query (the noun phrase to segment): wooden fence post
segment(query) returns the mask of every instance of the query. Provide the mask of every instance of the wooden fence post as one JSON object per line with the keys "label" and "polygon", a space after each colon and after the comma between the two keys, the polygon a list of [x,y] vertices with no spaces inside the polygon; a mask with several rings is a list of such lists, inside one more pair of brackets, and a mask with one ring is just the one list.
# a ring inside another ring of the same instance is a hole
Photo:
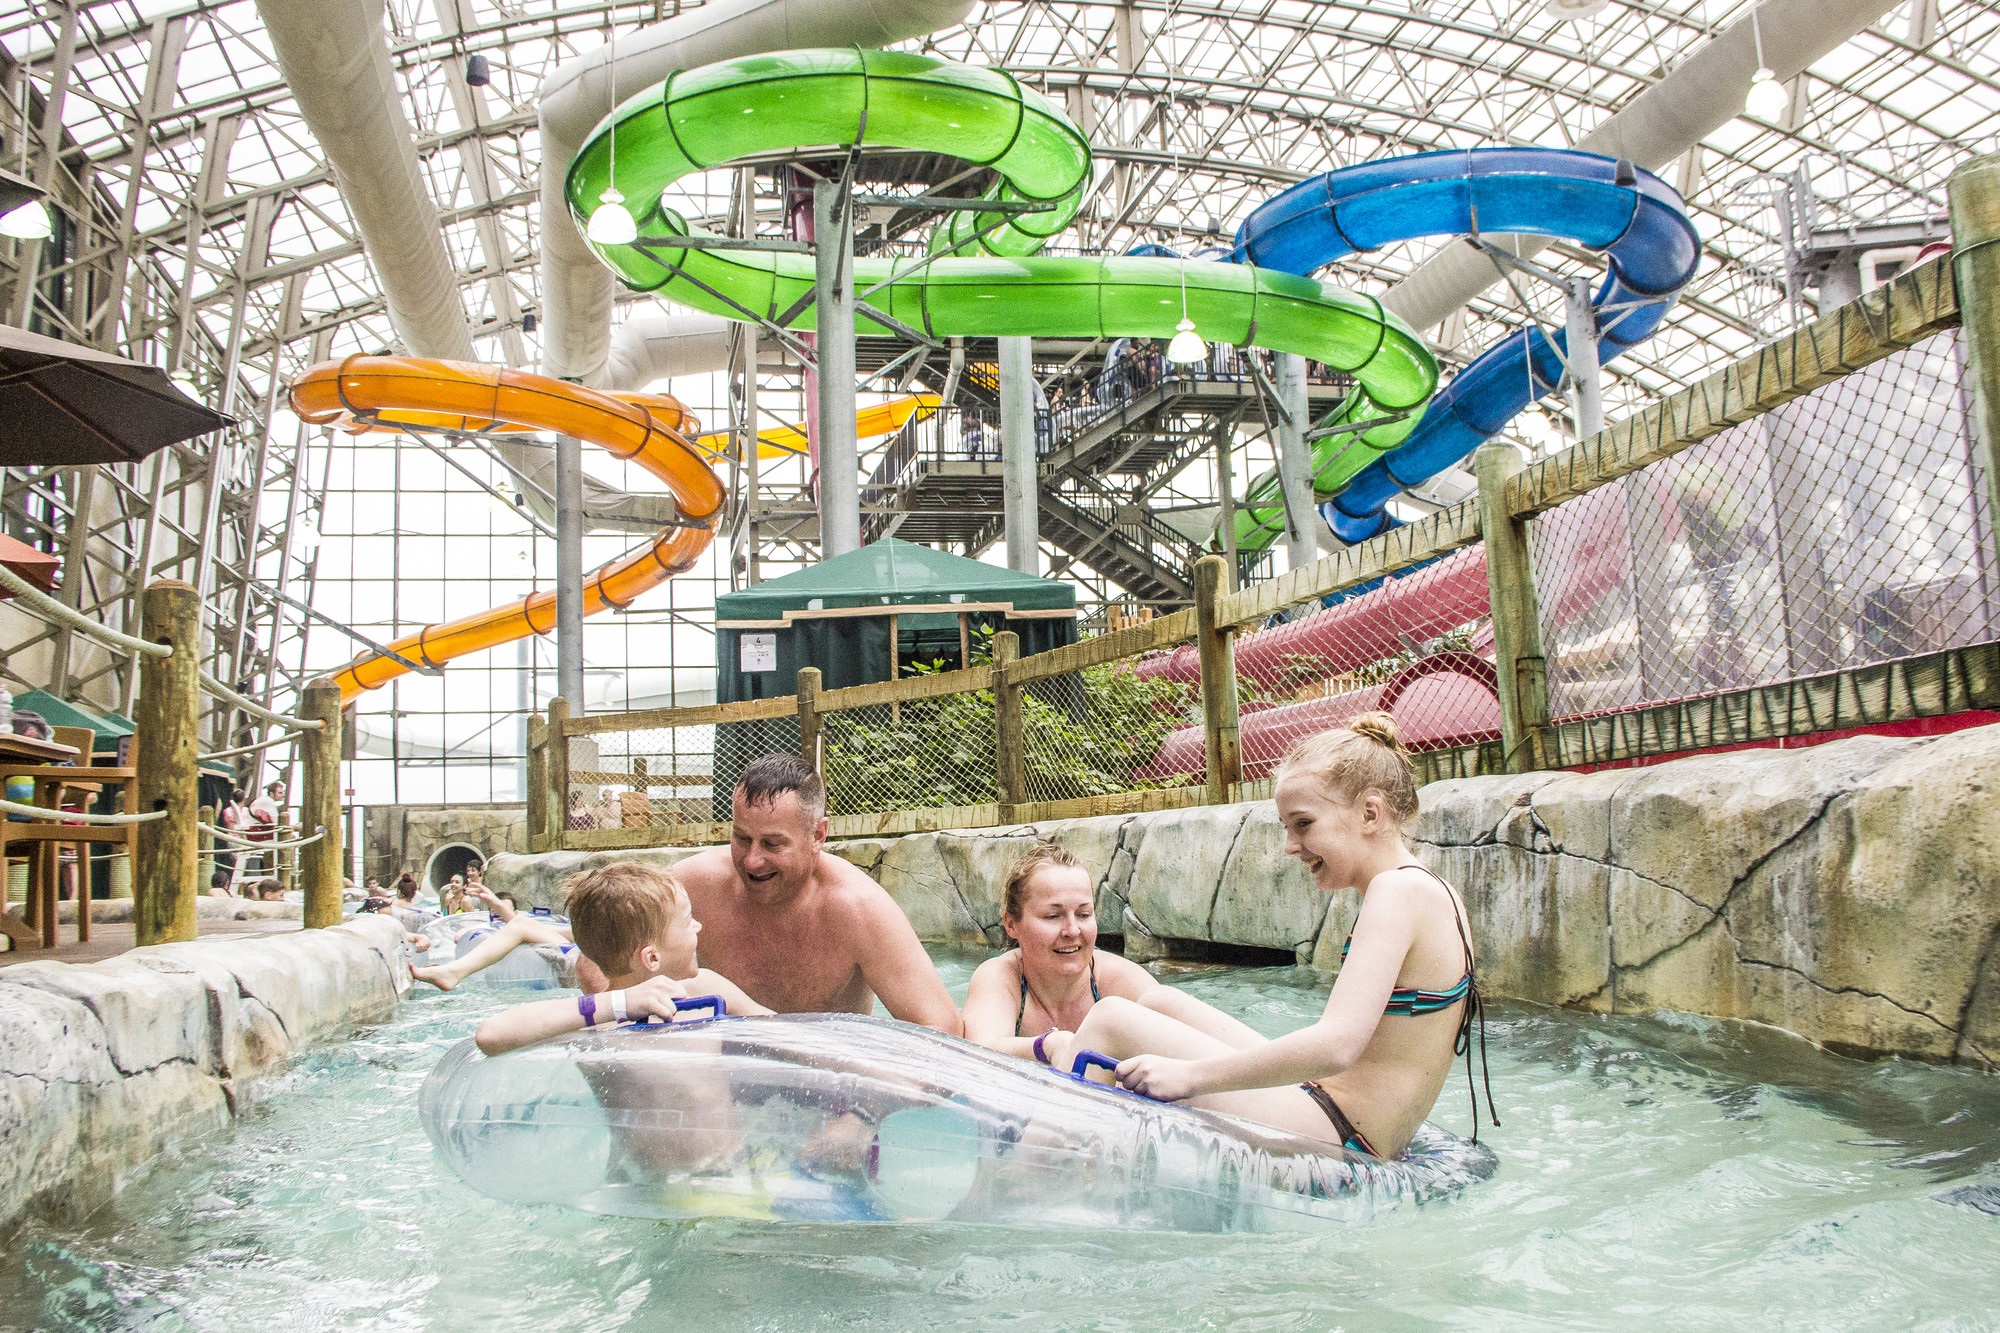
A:
{"label": "wooden fence post", "polygon": [[1947,185],[1953,244],[1951,261],[1961,319],[1961,338],[1965,351],[1973,403],[1972,417],[1977,454],[1987,474],[1991,500],[2000,501],[2000,153],[1971,158],[1954,172]]}
{"label": "wooden fence post", "polygon": [[820,691],[821,671],[814,667],[802,667],[797,671],[795,692],[797,700],[799,727],[799,754],[823,779],[824,775],[820,744],[821,718],[816,706],[817,696]]}
{"label": "wooden fence post", "polygon": [[160,580],[147,587],[143,597],[142,636],[151,642],[170,644],[175,651],[168,657],[142,656],[135,714],[136,733],[134,764],[139,812],[166,810],[167,817],[138,825],[135,877],[135,934],[138,945],[194,940],[196,933],[196,900],[200,893],[197,765],[199,699],[200,597],[193,585],[177,580]]}
{"label": "wooden fence post", "polygon": [[315,828],[324,830],[318,840],[296,849],[304,898],[303,925],[307,930],[338,925],[342,914],[344,827],[341,817],[340,759],[342,751],[342,715],[340,689],[329,677],[313,680],[302,693],[300,716],[321,722],[321,728],[300,733],[302,764],[300,837],[311,837]]}
{"label": "wooden fence post", "polygon": [[569,717],[570,705],[566,698],[559,695],[551,698],[548,705],[545,766],[547,778],[546,799],[550,842],[547,850],[563,850],[569,823],[569,741],[566,728]]}
{"label": "wooden fence post", "polygon": [[995,708],[995,744],[996,793],[1003,821],[1012,822],[1011,807],[1026,802],[1025,765],[1025,741],[1023,727],[1022,687],[1009,681],[1009,669],[1019,658],[1019,637],[1015,631],[1002,631],[994,635],[991,648]]}
{"label": "wooden fence post", "polygon": [[547,784],[547,722],[542,718],[531,714],[528,719],[526,792],[525,796],[528,845],[531,852],[547,851],[549,795]]}
{"label": "wooden fence post", "polygon": [[1208,802],[1215,805],[1227,802],[1241,775],[1238,697],[1231,628],[1217,625],[1217,602],[1229,590],[1230,576],[1229,563],[1223,556],[1207,555],[1196,562],[1195,573],[1197,633],[1206,756]]}
{"label": "wooden fence post", "polygon": [[1504,502],[1504,484],[1525,466],[1515,447],[1496,440],[1480,446],[1472,460],[1478,483],[1478,505],[1487,566],[1506,772],[1521,773],[1548,767],[1549,710],[1539,611],[1525,520],[1514,517]]}

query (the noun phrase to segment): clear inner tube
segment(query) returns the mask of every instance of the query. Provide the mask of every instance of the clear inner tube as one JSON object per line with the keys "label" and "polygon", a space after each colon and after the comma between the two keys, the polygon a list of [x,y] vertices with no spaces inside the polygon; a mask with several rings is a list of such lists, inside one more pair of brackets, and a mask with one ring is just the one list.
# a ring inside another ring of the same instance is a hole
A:
{"label": "clear inner tube", "polygon": [[1426,1124],[1403,1159],[1387,1162],[1220,1114],[1157,1102],[1074,1078],[903,1023],[849,1015],[792,1015],[691,1021],[581,1033],[495,1058],[483,1057],[469,1039],[446,1055],[424,1085],[420,1113],[434,1147],[470,1185],[496,1198],[655,1219],[733,1217],[802,1222],[959,1222],[1016,1227],[1263,1233],[1368,1219],[1383,1210],[1437,1204],[1495,1173],[1494,1153]]}

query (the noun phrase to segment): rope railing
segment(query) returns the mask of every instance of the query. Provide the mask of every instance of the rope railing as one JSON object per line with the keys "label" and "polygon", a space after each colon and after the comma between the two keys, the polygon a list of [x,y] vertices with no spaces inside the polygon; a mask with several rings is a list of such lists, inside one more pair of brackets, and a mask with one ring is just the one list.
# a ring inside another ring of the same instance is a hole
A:
{"label": "rope railing", "polygon": [[324,826],[316,826],[314,833],[306,837],[289,841],[262,841],[244,837],[210,824],[202,823],[197,826],[200,830],[234,846],[257,851],[274,851],[309,845],[322,839],[326,833]]}
{"label": "rope railing", "polygon": [[168,812],[164,810],[129,814],[100,814],[49,808],[0,799],[0,810],[10,814],[19,814],[52,822],[112,825],[127,825],[153,821],[165,818]]}
{"label": "rope railing", "polygon": [[0,584],[9,588],[20,602],[52,620],[64,624],[113,646],[137,653],[162,658],[171,656],[173,650],[170,645],[151,642],[110,629],[50,597],[11,569],[0,564]]}
{"label": "rope railing", "polygon": [[199,755],[202,761],[218,761],[254,753],[284,745],[295,744],[299,737],[294,733],[220,751]]}
{"label": "rope railing", "polygon": [[318,720],[301,718],[272,711],[223,684],[205,670],[199,673],[199,680],[204,691],[227,702],[262,721],[294,731],[318,731],[324,724]]}

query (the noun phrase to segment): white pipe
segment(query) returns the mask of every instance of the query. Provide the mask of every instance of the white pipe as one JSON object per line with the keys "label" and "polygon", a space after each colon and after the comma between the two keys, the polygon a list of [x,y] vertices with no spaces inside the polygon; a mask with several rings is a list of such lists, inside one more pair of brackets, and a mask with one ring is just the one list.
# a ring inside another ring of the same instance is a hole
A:
{"label": "white pipe", "polygon": [[[1757,60],[1751,21],[1746,17],[1715,37],[1675,69],[1577,142],[1576,148],[1626,158],[1643,168],[1658,170],[1741,113]],[[1780,81],[1788,81],[1896,6],[1899,0],[1764,0],[1756,6],[1765,57]],[[1450,246],[1433,256],[1383,296],[1383,305],[1421,330],[1435,326],[1501,278],[1491,258],[1466,246]],[[1549,243],[1543,237],[1494,235],[1487,238],[1515,250],[1525,258]]]}
{"label": "white pipe", "polygon": [[[543,355],[545,373],[598,386],[606,373],[614,281],[571,222],[562,188],[568,165],[590,133],[611,110],[612,86],[605,46],[558,66],[543,83],[540,95],[540,235],[542,243]],[[715,0],[618,43],[616,81],[621,97],[663,80],[673,71],[740,56],[798,48],[848,46],[878,47],[922,36],[963,21],[972,0]]]}
{"label": "white pipe", "polygon": [[681,376],[726,371],[731,367],[729,334],[735,324],[718,316],[678,312],[650,313],[633,317],[613,331],[606,360],[597,383],[603,389],[637,391],[657,381]]}
{"label": "white pipe", "polygon": [[306,122],[328,160],[379,281],[391,322],[412,355],[459,360],[473,359],[471,332],[457,286],[457,269],[446,249],[436,207],[424,183],[382,26],[383,0],[256,0],[280,70]]}

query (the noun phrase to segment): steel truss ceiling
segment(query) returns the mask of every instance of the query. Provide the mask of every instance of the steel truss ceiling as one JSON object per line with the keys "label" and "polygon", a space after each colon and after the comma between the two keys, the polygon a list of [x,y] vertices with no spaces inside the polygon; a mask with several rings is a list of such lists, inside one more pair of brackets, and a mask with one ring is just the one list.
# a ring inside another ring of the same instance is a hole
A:
{"label": "steel truss ceiling", "polygon": [[[341,194],[280,79],[254,4],[139,0],[26,0],[0,21],[0,165],[47,184],[63,215],[56,239],[38,247],[0,241],[0,300],[7,320],[170,366],[246,423],[216,454],[121,470],[106,483],[12,473],[2,502],[21,523],[32,508],[61,528],[80,499],[97,546],[73,594],[116,621],[130,618],[148,504],[186,489],[197,523],[152,538],[153,571],[199,572],[241,613],[216,666],[240,680],[296,656],[296,623],[271,591],[310,579],[309,553],[286,550],[284,528],[310,518],[317,492],[295,469],[296,441],[267,435],[277,384],[317,357],[393,346],[394,337]],[[1133,3],[988,3],[923,46],[951,59],[1004,66],[1066,106],[1090,133],[1106,166],[1065,245],[1121,250],[1150,239],[1194,249],[1230,232],[1249,209],[1286,183],[1337,165],[1442,147],[1571,143],[1750,10],[1749,0],[1623,0],[1574,23],[1515,0],[1143,0]],[[1734,120],[1667,171],[1692,202],[1708,251],[1702,272],[1665,329],[1615,369],[1606,404],[1614,416],[1715,368],[1791,323],[1777,185],[1802,174],[1820,227],[1941,216],[1948,171],[1968,154],[2000,145],[2000,11],[1980,0],[1910,0],[1797,79],[1783,125]],[[426,180],[439,211],[480,357],[521,366],[537,359],[522,319],[538,309],[535,94],[545,74],[572,55],[681,11],[678,0],[593,4],[387,0],[385,20]],[[1432,332],[1448,361],[1462,360],[1535,315],[1559,323],[1555,301],[1532,313],[1503,285]],[[1415,245],[1357,257],[1324,277],[1379,293],[1437,248]],[[492,62],[491,86],[467,87],[463,60],[476,51]],[[1557,250],[1557,266],[1588,267],[1589,256]]]}

